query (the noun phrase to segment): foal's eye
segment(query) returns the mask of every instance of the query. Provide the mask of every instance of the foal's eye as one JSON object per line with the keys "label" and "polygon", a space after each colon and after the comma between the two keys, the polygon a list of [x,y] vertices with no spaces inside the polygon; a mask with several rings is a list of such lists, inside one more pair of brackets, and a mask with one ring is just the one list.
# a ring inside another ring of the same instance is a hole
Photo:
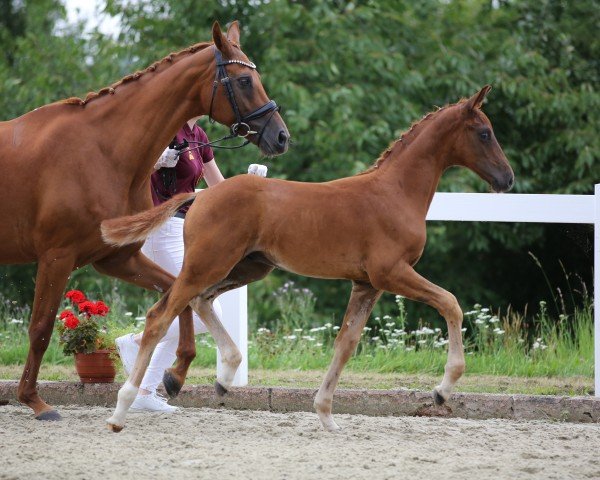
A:
{"label": "foal's eye", "polygon": [[484,141],[489,141],[491,137],[491,132],[488,130],[483,130],[485,131],[481,131],[479,134],[480,139]]}
{"label": "foal's eye", "polygon": [[251,78],[249,77],[240,77],[238,81],[241,87],[247,87],[251,85],[252,83]]}

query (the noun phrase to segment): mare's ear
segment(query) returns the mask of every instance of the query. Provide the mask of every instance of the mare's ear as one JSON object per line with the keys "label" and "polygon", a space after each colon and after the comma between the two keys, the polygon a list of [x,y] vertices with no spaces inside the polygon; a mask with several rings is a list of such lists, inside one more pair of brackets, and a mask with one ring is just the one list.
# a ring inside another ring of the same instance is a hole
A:
{"label": "mare's ear", "polygon": [[232,46],[228,39],[222,32],[219,24],[216,20],[213,24],[212,30],[213,40],[216,47],[226,58],[232,58]]}
{"label": "mare's ear", "polygon": [[473,111],[475,109],[480,109],[485,98],[488,92],[492,89],[491,85],[485,85],[480,91],[471,97],[465,102],[464,106],[465,110],[469,111]]}
{"label": "mare's ear", "polygon": [[239,24],[237,20],[234,20],[230,25],[227,31],[227,39],[232,43],[238,46],[240,46],[240,31]]}

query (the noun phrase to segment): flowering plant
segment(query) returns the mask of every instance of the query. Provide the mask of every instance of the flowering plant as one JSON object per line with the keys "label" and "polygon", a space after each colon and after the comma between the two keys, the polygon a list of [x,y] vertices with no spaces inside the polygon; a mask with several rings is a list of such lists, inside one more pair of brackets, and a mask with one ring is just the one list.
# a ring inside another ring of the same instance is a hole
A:
{"label": "flowering plant", "polygon": [[69,299],[73,305],[72,309],[65,309],[59,315],[58,329],[60,336],[59,342],[63,347],[63,352],[67,355],[78,353],[90,353],[107,347],[106,334],[106,326],[101,327],[98,323],[96,317],[105,317],[109,311],[109,307],[102,301],[92,301],[86,298],[85,294],[78,290],[70,290],[65,294],[65,298]]}

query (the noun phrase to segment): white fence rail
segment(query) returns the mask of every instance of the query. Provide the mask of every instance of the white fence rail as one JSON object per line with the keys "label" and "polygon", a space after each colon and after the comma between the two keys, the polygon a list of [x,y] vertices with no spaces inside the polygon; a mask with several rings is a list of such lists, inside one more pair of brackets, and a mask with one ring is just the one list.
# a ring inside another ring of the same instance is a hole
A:
{"label": "white fence rail", "polygon": [[[427,216],[427,220],[450,221],[524,222],[531,223],[570,223],[595,224],[594,240],[594,313],[595,335],[595,388],[596,396],[600,396],[600,184],[595,184],[595,195],[559,195],[468,193],[436,193]],[[247,291],[245,287],[221,296],[225,327],[240,349],[244,359],[234,381],[234,385],[240,386],[246,385],[248,380],[247,321]],[[218,357],[216,370],[220,371],[220,357]]]}

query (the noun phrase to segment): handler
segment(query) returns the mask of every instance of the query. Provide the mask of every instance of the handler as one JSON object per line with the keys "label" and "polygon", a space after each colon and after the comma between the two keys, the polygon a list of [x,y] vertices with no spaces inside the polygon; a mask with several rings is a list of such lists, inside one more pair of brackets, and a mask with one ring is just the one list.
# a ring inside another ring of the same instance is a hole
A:
{"label": "handler", "polygon": [[[179,131],[173,141],[160,157],[155,166],[155,171],[151,177],[152,196],[155,207],[168,200],[177,193],[193,192],[200,179],[204,178],[209,188],[225,180],[215,161],[213,152],[206,134],[195,122],[201,117],[196,117],[189,120]],[[167,399],[155,392],[166,369],[171,367],[175,361],[179,337],[179,317],[176,317],[165,335],[155,349],[135,400],[131,406],[132,409],[172,413],[178,409],[167,403]],[[171,274],[177,276],[181,270],[184,254],[183,229],[185,216],[189,206],[184,206],[158,230],[148,237],[141,250],[146,256]],[[141,343],[142,333],[135,334],[131,333],[116,339],[116,345],[126,373],[129,374],[134,364]],[[208,332],[198,315],[193,312],[194,334]],[[266,177],[267,166],[253,164],[249,166],[248,173]],[[216,314],[221,318],[222,312],[219,302],[215,299],[214,306]]]}

